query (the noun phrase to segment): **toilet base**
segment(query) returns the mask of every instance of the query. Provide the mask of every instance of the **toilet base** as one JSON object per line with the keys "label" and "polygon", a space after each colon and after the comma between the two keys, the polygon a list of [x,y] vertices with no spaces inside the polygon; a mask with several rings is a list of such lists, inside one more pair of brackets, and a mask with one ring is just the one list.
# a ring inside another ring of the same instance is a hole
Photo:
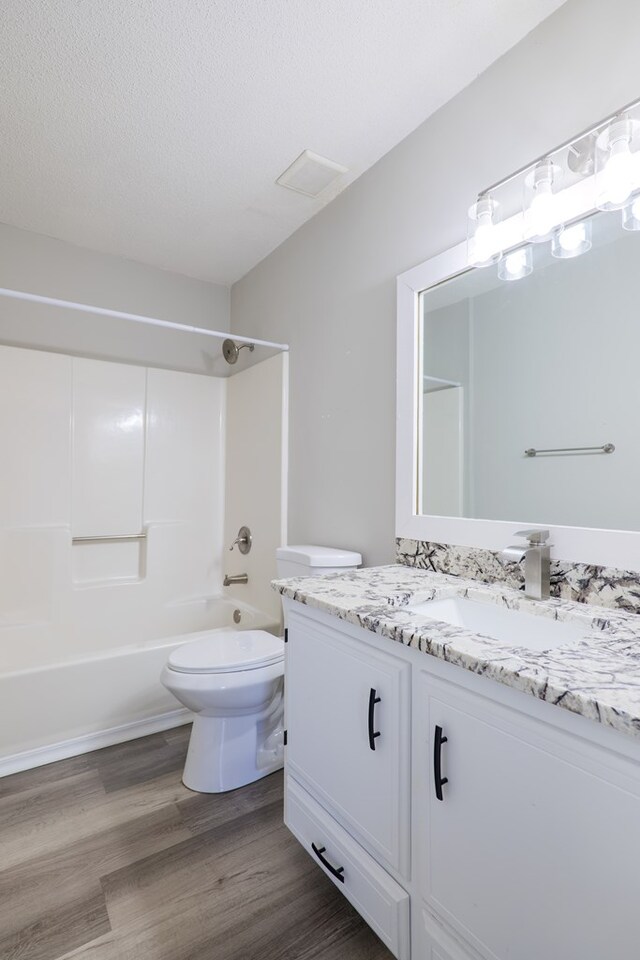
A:
{"label": "toilet base", "polygon": [[195,715],[182,779],[185,786],[194,791],[205,793],[218,793],[232,790],[255,781],[283,767],[284,753],[282,743],[282,716],[262,719],[254,715],[219,717]]}

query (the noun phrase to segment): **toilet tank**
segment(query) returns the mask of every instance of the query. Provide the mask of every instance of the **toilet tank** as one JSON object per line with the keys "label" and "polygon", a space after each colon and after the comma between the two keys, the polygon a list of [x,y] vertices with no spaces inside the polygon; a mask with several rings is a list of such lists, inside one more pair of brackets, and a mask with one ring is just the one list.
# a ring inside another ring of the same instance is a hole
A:
{"label": "toilet tank", "polygon": [[294,545],[281,547],[276,550],[277,574],[279,578],[320,576],[324,574],[342,572],[358,569],[362,562],[362,558],[359,553],[336,548],[311,545]]}

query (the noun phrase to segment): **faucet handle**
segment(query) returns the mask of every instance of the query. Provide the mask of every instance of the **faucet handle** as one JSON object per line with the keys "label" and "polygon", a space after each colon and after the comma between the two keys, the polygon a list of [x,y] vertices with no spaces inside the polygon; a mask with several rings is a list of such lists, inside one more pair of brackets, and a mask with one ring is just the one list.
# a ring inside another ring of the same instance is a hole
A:
{"label": "faucet handle", "polygon": [[550,536],[550,532],[548,529],[539,528],[516,532],[515,536],[526,538],[530,545],[542,545],[546,543]]}
{"label": "faucet handle", "polygon": [[245,555],[250,552],[252,544],[252,535],[250,529],[246,526],[242,526],[239,530],[238,535],[231,545],[229,549],[231,552],[237,544],[241,554]]}

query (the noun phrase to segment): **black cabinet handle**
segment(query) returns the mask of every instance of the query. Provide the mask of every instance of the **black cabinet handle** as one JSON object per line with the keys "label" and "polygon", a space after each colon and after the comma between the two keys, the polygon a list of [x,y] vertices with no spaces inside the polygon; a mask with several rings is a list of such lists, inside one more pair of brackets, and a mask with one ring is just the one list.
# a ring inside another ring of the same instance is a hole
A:
{"label": "black cabinet handle", "polygon": [[435,725],[434,748],[434,780],[436,797],[439,801],[443,801],[442,786],[448,782],[448,778],[441,776],[441,745],[447,742],[447,737],[443,735],[443,731],[441,726]]}
{"label": "black cabinet handle", "polygon": [[325,852],[326,848],[324,847],[319,848],[312,842],[311,846],[314,853],[322,864],[330,873],[334,877],[341,883],[345,883],[344,871],[344,867],[334,867],[323,855]]}
{"label": "black cabinet handle", "polygon": [[374,719],[375,705],[381,701],[381,698],[376,696],[376,691],[375,687],[370,689],[368,708],[368,729],[369,745],[371,750],[375,752],[375,739],[380,736],[380,731],[374,731]]}

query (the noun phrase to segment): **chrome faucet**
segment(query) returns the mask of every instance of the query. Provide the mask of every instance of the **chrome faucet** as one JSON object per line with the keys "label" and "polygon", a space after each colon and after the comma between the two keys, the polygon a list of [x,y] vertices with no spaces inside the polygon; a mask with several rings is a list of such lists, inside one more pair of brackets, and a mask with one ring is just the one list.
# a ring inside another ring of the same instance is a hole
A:
{"label": "chrome faucet", "polygon": [[550,595],[550,545],[547,541],[550,535],[549,529],[532,529],[518,532],[514,536],[525,537],[528,542],[528,547],[517,545],[508,547],[501,552],[501,559],[518,562],[525,558],[525,596],[535,599],[547,599]]}

